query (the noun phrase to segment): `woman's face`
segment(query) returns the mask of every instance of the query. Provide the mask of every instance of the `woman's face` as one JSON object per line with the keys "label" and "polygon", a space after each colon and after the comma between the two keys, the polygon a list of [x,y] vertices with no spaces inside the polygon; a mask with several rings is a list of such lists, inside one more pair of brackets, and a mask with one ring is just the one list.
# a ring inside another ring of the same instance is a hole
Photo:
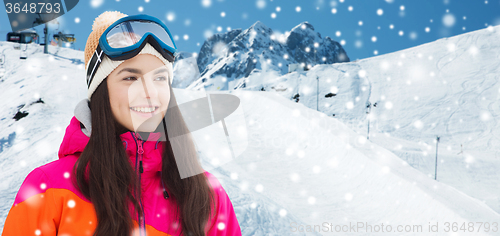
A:
{"label": "woman's face", "polygon": [[112,112],[117,122],[131,131],[151,132],[154,131],[163,118],[168,106],[170,98],[169,79],[168,67],[163,64],[161,60],[154,56],[149,54],[140,54],[121,63],[107,78],[107,84]]}

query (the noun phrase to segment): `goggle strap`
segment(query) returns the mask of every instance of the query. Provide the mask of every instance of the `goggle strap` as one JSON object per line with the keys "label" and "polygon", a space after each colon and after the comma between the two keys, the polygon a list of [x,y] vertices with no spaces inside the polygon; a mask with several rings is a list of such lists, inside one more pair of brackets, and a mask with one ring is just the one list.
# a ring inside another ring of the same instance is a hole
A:
{"label": "goggle strap", "polygon": [[99,45],[98,45],[90,61],[89,66],[87,72],[87,85],[89,89],[94,76],[97,70],[97,69],[102,61],[101,57],[103,53],[103,52]]}

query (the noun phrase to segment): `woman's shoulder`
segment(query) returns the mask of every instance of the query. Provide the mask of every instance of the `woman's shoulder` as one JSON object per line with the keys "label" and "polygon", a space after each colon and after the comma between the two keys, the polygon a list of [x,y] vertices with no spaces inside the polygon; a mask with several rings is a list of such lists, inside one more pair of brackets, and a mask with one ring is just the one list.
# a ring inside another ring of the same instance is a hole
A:
{"label": "woman's shoulder", "polygon": [[32,170],[25,178],[17,194],[14,204],[17,204],[24,201],[29,198],[39,194],[42,194],[48,191],[57,191],[60,193],[71,193],[79,196],[80,198],[85,199],[81,193],[74,186],[72,182],[72,172],[74,164],[76,163],[77,157],[69,155],[63,158],[47,163]]}
{"label": "woman's shoulder", "polygon": [[214,188],[214,189],[222,187],[220,183],[220,182],[216,176],[209,172],[205,170],[204,173],[207,178],[208,181],[212,188]]}
{"label": "woman's shoulder", "polygon": [[219,194],[219,197],[223,196],[227,196],[227,194],[221,183],[221,180],[220,180],[213,174],[205,170],[204,173],[207,178],[207,180],[211,187],[218,196]]}
{"label": "woman's shoulder", "polygon": [[63,157],[36,168],[32,171],[37,171],[41,172],[45,175],[46,179],[50,185],[50,187],[57,188],[65,188],[69,187],[68,184],[72,186],[71,180],[73,169],[78,157],[73,155],[69,155],[64,157]]}

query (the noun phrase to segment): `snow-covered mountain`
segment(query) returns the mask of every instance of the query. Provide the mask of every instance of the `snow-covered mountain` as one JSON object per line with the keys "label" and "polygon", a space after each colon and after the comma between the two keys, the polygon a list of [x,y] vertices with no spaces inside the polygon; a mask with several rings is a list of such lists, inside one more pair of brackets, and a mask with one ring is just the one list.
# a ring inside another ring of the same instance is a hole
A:
{"label": "snow-covered mountain", "polygon": [[[255,72],[266,71],[276,71],[280,75],[287,73],[289,64],[303,64],[306,68],[318,64],[329,64],[349,61],[348,56],[340,44],[329,37],[323,37],[315,31],[313,26],[307,22],[303,22],[284,34],[276,33],[262,22],[258,21],[246,30],[234,29],[226,33],[215,34],[205,41],[196,57],[196,61],[198,66],[199,76],[195,82],[188,85],[189,89],[222,90],[230,90],[245,87],[245,78]],[[192,67],[182,69],[183,73],[175,79],[180,81],[184,80],[192,81],[193,76],[198,74]],[[185,56],[181,56],[176,63],[182,63],[183,59],[191,60]],[[188,77],[183,75],[189,73]]]}
{"label": "snow-covered mountain", "polygon": [[[462,231],[445,232],[446,222],[469,225],[473,221],[476,235],[493,235],[491,223],[500,221],[500,215],[495,211],[498,201],[499,160],[494,155],[498,128],[499,64],[499,28],[490,28],[434,42],[394,53],[354,62],[318,65],[305,72],[295,72],[281,76],[276,72],[261,70],[249,75],[246,88],[216,93],[229,93],[239,97],[244,127],[226,124],[229,135],[246,135],[248,143],[243,153],[224,165],[213,168],[209,165],[219,153],[211,151],[213,146],[223,146],[228,142],[219,123],[193,133],[204,164],[221,182],[232,202],[244,235],[372,235],[363,228],[352,231],[337,232],[338,226],[343,229],[359,222],[392,230],[413,228],[409,231],[383,234],[394,235],[429,234],[429,225],[439,224],[439,235],[466,234]],[[7,53],[6,75],[0,79],[0,103],[4,109],[0,113],[0,138],[3,148],[0,153],[0,227],[2,227],[16,193],[27,174],[36,167],[57,159],[57,151],[76,104],[87,95],[82,61],[83,52],[60,48],[56,56],[43,54],[43,47],[30,44],[27,60],[21,60],[12,43],[0,42],[0,51],[5,48]],[[206,91],[174,88],[174,92],[179,104],[207,96]],[[440,135],[438,181],[428,175],[433,163],[434,135]],[[366,101],[378,104],[371,108],[370,140],[366,139]],[[490,231],[486,232],[484,226],[479,231],[477,222],[490,223]],[[457,145],[462,142],[463,153],[457,156]],[[263,79],[273,73],[278,76],[272,80]],[[50,46],[50,52],[55,54],[55,47]],[[316,97],[318,82],[320,96]],[[323,227],[326,221],[332,228]]]}

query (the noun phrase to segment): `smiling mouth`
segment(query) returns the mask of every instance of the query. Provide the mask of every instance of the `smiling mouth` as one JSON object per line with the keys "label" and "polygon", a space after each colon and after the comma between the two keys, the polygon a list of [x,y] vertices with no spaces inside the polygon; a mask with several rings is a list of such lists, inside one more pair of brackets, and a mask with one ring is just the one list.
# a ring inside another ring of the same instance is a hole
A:
{"label": "smiling mouth", "polygon": [[149,113],[153,113],[159,109],[159,107],[157,106],[153,107],[130,107],[131,110],[138,112],[147,114]]}

